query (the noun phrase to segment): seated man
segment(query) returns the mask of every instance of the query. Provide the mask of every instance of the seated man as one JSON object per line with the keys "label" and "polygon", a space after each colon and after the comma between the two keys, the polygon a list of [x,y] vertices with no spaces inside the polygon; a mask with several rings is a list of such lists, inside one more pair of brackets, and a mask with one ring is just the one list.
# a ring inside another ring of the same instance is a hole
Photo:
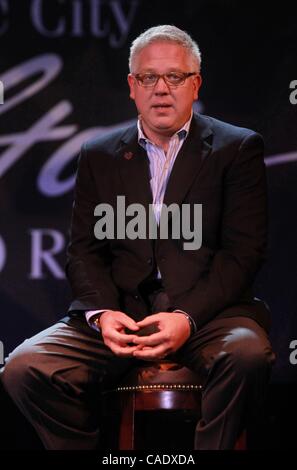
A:
{"label": "seated man", "polygon": [[[107,384],[116,383],[132,367],[145,361],[171,358],[199,372],[205,379],[202,400],[202,416],[197,425],[193,446],[197,449],[232,449],[244,426],[248,411],[258,409],[263,401],[274,356],[268,339],[269,313],[264,303],[252,296],[252,284],[265,256],[267,219],[265,169],[263,159],[263,142],[261,136],[250,130],[233,126],[209,117],[193,114],[192,107],[201,86],[199,47],[187,33],[173,26],[152,27],[136,38],[131,47],[128,80],[131,98],[135,101],[138,112],[137,124],[87,143],[82,147],[77,176],[66,272],[72,288],[74,298],[67,317],[23,343],[10,354],[0,376],[4,386],[20,409],[35,428],[47,449],[96,449],[100,435],[98,411],[100,393]],[[146,211],[143,219],[145,237],[130,237],[131,225],[124,236],[105,236],[95,224],[102,204],[107,204],[121,217],[117,196],[124,196],[127,205],[138,203]],[[150,204],[159,230],[164,208],[174,203],[178,210],[167,219],[168,237],[152,237],[145,223],[150,219]],[[195,206],[202,203],[202,244],[191,246],[185,233],[194,224],[194,237],[199,228],[195,223]],[[190,206],[190,222],[182,221],[182,232],[178,238],[173,235],[177,214]],[[146,334],[137,334],[144,328],[148,329]]]}

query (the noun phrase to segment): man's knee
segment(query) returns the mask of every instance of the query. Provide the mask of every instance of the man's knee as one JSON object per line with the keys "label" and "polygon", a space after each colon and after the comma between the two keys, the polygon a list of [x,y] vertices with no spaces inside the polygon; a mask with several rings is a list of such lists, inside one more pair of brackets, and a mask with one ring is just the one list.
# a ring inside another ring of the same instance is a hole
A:
{"label": "man's knee", "polygon": [[32,366],[34,363],[38,363],[37,355],[33,348],[31,349],[25,342],[19,346],[10,354],[6,360],[5,365],[1,373],[1,379],[5,389],[13,398],[17,398],[21,390],[25,390],[33,379],[33,375]]}
{"label": "man's knee", "polygon": [[238,327],[233,330],[230,338],[227,343],[226,349],[228,357],[234,369],[239,373],[246,375],[248,375],[262,371],[269,371],[274,361],[275,357],[269,342],[265,335],[260,335],[256,332],[250,329],[242,327]]}
{"label": "man's knee", "polygon": [[86,386],[88,382],[88,367],[81,363],[70,358],[66,358],[58,354],[53,350],[42,351],[35,345],[26,344],[26,341],[10,354],[5,365],[2,375],[2,381],[5,388],[12,398],[17,400],[29,394],[34,394],[40,390],[50,392],[63,393],[75,396],[79,395]]}

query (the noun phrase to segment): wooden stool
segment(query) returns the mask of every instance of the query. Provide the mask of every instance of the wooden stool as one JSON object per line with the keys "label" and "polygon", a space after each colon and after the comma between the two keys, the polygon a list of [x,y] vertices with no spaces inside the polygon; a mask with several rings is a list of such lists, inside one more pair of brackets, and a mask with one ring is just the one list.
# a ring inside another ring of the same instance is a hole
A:
{"label": "wooden stool", "polygon": [[147,362],[144,366],[133,368],[115,390],[106,391],[105,394],[108,402],[120,407],[120,415],[119,450],[133,450],[135,447],[135,413],[138,411],[183,410],[192,411],[199,418],[200,413],[201,395],[201,380],[196,373],[181,365],[167,360],[163,360],[156,362]]}
{"label": "wooden stool", "polygon": [[[144,366],[133,368],[115,390],[109,390],[104,392],[106,410],[111,406],[120,410],[119,450],[131,450],[135,449],[135,436],[140,430],[135,430],[135,413],[138,411],[155,411],[164,410],[187,411],[194,415],[199,419],[201,412],[201,403],[202,381],[198,374],[186,367],[166,359],[161,361],[151,362],[147,362]],[[245,434],[242,434],[236,445],[235,449],[245,449]]]}

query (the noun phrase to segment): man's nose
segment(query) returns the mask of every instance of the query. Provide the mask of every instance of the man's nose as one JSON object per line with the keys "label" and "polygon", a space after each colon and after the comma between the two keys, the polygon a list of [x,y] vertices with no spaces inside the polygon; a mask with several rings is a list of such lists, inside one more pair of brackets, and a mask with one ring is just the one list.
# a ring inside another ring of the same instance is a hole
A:
{"label": "man's nose", "polygon": [[166,82],[165,81],[164,77],[159,77],[159,78],[154,88],[154,93],[157,94],[168,94],[169,92],[169,88]]}

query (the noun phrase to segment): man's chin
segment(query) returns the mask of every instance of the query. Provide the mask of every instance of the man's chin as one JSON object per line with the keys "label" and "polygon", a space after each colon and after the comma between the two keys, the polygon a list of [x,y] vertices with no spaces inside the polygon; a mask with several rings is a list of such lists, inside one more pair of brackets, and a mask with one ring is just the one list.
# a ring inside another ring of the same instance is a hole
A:
{"label": "man's chin", "polygon": [[166,136],[170,136],[174,134],[178,129],[176,121],[171,118],[170,118],[166,116],[156,119],[145,121],[144,119],[143,122],[144,131],[146,127],[151,130],[151,132],[162,135]]}
{"label": "man's chin", "polygon": [[175,132],[176,124],[172,119],[169,119],[165,117],[159,119],[153,123],[154,127],[157,131],[164,132]]}

